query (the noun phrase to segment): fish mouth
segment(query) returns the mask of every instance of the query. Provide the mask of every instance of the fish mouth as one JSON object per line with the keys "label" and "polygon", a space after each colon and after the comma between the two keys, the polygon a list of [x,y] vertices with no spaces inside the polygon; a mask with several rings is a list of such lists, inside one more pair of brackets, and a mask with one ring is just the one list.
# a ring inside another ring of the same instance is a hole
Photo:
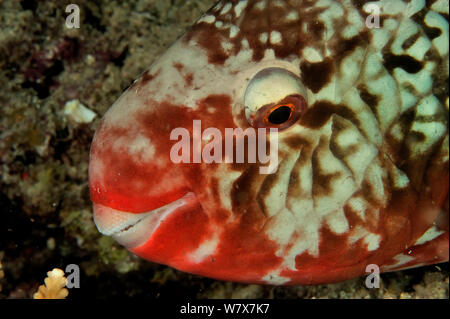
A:
{"label": "fish mouth", "polygon": [[134,248],[144,244],[147,240],[156,230],[166,218],[180,208],[197,201],[194,192],[188,192],[182,197],[161,207],[146,212],[138,213],[132,213],[114,209],[110,207],[95,203],[93,207],[94,213],[93,215],[94,221],[100,233],[108,236],[112,236],[116,241],[127,248]]}

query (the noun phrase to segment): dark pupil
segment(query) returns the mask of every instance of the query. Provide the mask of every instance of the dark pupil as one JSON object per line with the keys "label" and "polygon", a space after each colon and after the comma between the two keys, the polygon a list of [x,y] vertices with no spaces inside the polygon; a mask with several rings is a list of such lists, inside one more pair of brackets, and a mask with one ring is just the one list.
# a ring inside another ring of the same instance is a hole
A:
{"label": "dark pupil", "polygon": [[290,117],[291,111],[290,107],[285,106],[281,106],[276,109],[272,111],[268,118],[269,122],[276,125],[285,123]]}

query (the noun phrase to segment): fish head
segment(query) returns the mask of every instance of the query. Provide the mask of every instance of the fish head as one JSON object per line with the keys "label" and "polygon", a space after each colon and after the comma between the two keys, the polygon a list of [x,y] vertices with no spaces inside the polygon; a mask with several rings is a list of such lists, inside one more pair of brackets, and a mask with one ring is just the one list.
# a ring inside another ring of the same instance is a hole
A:
{"label": "fish head", "polygon": [[[171,265],[177,268],[216,277],[216,271],[232,260],[234,273],[246,280],[249,272],[262,272],[261,263],[268,259],[275,249],[262,230],[268,218],[259,197],[267,187],[263,182],[270,174],[262,172],[270,163],[276,171],[278,162],[260,163],[256,148],[263,143],[264,151],[270,155],[270,135],[278,135],[268,130],[274,128],[291,136],[296,134],[288,129],[295,125],[306,104],[306,95],[295,69],[289,62],[273,59],[264,65],[249,67],[251,60],[242,60],[231,68],[227,65],[211,65],[202,49],[183,41],[173,47],[124,93],[105,115],[95,135],[91,150],[90,169],[90,182],[91,196],[94,203],[94,218],[101,232],[114,237],[118,242],[147,259]],[[231,135],[231,156],[226,163],[225,129],[240,129],[253,135],[252,149],[248,152],[249,138],[243,134]],[[200,139],[201,162],[195,162],[194,138]],[[212,146],[219,157],[208,159],[207,145]],[[239,280],[239,276],[222,274],[221,278]],[[194,127],[198,123],[201,127],[199,138],[195,136]],[[287,108],[279,110],[281,120],[273,119],[277,108]],[[237,164],[239,150],[244,150],[241,162]],[[183,142],[183,150],[174,147]],[[253,154],[256,159],[248,161]],[[238,143],[242,148],[237,151]]]}
{"label": "fish head", "polygon": [[[408,224],[412,197],[408,191],[394,193],[388,181],[395,180],[398,188],[409,187],[408,177],[396,168],[384,147],[382,122],[370,108],[376,94],[368,93],[371,84],[365,79],[383,64],[376,52],[370,56],[371,33],[361,26],[354,36],[352,29],[345,35],[333,33],[342,7],[323,8],[310,1],[301,1],[290,9],[289,1],[220,1],[127,89],[105,114],[98,127],[91,147],[89,171],[90,194],[94,205],[94,220],[100,232],[114,238],[133,253],[146,259],[199,275],[226,280],[257,283],[287,284],[300,283],[309,284],[344,280],[364,273],[366,265],[372,262],[381,263],[404,251],[412,241],[411,231],[401,231]],[[415,230],[416,235],[431,225],[438,212],[437,207],[426,207],[430,212],[427,223]],[[391,209],[388,203],[394,195],[399,197],[397,206]],[[269,19],[259,19],[262,13]],[[336,23],[328,25],[329,18]]]}
{"label": "fish head", "polygon": [[[133,252],[147,259],[171,265],[180,269],[218,278],[247,281],[259,281],[266,269],[280,262],[274,253],[278,248],[263,230],[270,216],[262,195],[276,183],[265,170],[278,171],[278,163],[289,150],[289,138],[296,137],[296,123],[307,108],[307,91],[301,81],[298,67],[292,60],[297,58],[295,54],[286,59],[277,57],[267,38],[267,52],[256,60],[250,48],[225,47],[233,32],[231,27],[211,29],[212,11],[199,20],[192,30],[182,37],[115,102],[103,117],[92,143],[89,168],[91,197],[94,204],[94,219],[101,232],[114,238]],[[261,163],[257,148],[261,144],[265,155],[271,151],[270,135],[280,148],[271,162]],[[175,147],[183,133],[188,133],[183,145],[188,158],[182,158]],[[231,155],[227,153],[225,129],[238,130],[231,138]],[[220,155],[208,161],[205,145],[213,146]],[[201,124],[200,144],[194,146],[194,125]],[[197,146],[204,155],[199,162],[194,159]],[[235,43],[249,45],[246,39],[238,39]],[[240,149],[244,150],[241,161],[237,158]],[[252,142],[253,150],[246,147]],[[246,133],[255,138],[251,141]]]}

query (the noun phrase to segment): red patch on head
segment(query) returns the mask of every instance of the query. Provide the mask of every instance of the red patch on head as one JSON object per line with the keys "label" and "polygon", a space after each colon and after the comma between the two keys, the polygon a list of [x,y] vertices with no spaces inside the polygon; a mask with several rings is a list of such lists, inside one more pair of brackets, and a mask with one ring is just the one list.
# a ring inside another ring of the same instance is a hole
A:
{"label": "red patch on head", "polygon": [[[130,212],[145,212],[163,206],[181,197],[187,192],[195,189],[202,185],[202,175],[199,164],[184,163],[180,164],[173,163],[170,158],[170,150],[177,141],[170,141],[170,134],[173,129],[181,127],[187,129],[192,137],[192,130],[193,120],[202,120],[202,129],[209,127],[215,127],[221,130],[235,126],[231,112],[231,97],[224,95],[211,95],[199,102],[197,110],[165,102],[158,104],[153,101],[148,101],[149,106],[147,110],[134,114],[129,114],[135,118],[135,127],[127,129],[101,124],[96,133],[96,137],[91,150],[91,159],[102,162],[104,169],[102,177],[95,180],[91,178],[90,183],[91,199],[95,202],[119,210]],[[154,159],[147,161],[137,161],[126,149],[114,147],[114,142],[119,139],[129,139],[131,144],[134,138],[133,134],[140,134],[147,138],[154,148]],[[95,166],[91,162],[91,168]]]}
{"label": "red patch on head", "polygon": [[[211,216],[207,215],[198,204],[194,206],[182,208],[167,218],[146,243],[132,250],[136,254],[148,260],[167,264],[181,270],[204,276],[208,276],[225,280],[262,283],[262,278],[270,271],[278,267],[283,260],[274,254],[278,248],[277,244],[267,238],[263,232],[257,231],[251,221],[239,220],[229,224],[221,222],[219,226],[215,217],[217,212],[210,212]],[[204,242],[212,238],[214,234],[218,236],[218,245],[214,251],[198,263],[192,259],[191,254]]]}

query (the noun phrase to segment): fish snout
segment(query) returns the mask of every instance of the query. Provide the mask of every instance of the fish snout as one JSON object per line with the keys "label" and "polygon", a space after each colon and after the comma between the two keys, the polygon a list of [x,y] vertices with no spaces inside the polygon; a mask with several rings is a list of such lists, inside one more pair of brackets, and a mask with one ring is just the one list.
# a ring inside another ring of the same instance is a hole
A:
{"label": "fish snout", "polygon": [[118,211],[133,213],[140,213],[150,211],[166,205],[180,198],[190,191],[189,185],[179,167],[170,161],[170,154],[164,145],[168,144],[169,138],[165,138],[161,132],[148,133],[139,125],[125,127],[119,123],[118,117],[112,109],[107,115],[96,131],[93,142],[91,146],[89,168],[89,183],[91,199],[94,203],[108,207]]}

